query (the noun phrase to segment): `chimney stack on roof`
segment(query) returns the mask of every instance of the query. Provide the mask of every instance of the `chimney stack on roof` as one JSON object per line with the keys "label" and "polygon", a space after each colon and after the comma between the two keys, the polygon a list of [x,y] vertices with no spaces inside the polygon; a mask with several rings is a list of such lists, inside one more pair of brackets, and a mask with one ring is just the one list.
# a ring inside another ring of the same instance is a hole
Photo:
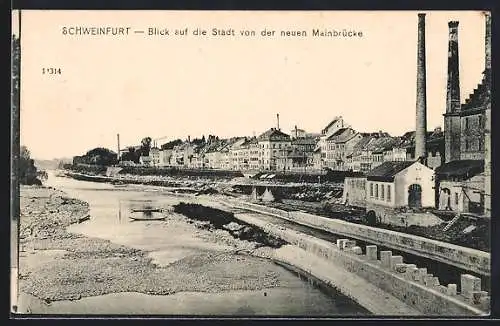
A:
{"label": "chimney stack on roof", "polygon": [[279,123],[279,114],[277,114],[277,130],[280,130]]}
{"label": "chimney stack on roof", "polygon": [[417,87],[416,110],[416,121],[415,144],[415,159],[425,158],[426,154],[426,128],[427,130],[426,121],[426,59],[425,36],[425,13],[418,13],[418,34],[417,57]]}

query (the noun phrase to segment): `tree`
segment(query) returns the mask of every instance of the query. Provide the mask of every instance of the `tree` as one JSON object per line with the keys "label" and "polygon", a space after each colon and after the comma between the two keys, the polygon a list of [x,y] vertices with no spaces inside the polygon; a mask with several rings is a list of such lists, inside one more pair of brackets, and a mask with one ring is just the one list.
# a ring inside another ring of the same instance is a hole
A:
{"label": "tree", "polygon": [[134,147],[129,147],[128,150],[128,152],[123,153],[121,159],[121,161],[131,161],[135,163],[139,163],[140,153],[140,151],[136,151]]}
{"label": "tree", "polygon": [[146,137],[141,140],[141,152],[142,156],[149,156],[149,154],[151,147],[152,138],[150,137]]}
{"label": "tree", "polygon": [[41,181],[37,179],[37,169],[34,164],[34,160],[30,156],[30,152],[26,146],[21,146],[20,151],[18,170],[19,180],[20,184],[32,185],[34,184],[41,185]]}
{"label": "tree", "polygon": [[99,147],[91,150],[86,153],[87,161],[91,164],[93,164],[105,166],[109,166],[113,165],[117,163],[117,154],[107,148]]}
{"label": "tree", "polygon": [[20,156],[22,159],[29,160],[31,158],[31,154],[29,150],[26,146],[21,146],[20,151]]}
{"label": "tree", "polygon": [[20,151],[19,162],[18,167],[20,182],[22,184],[26,184],[26,174],[28,170],[30,163],[30,158],[31,160],[29,149],[25,146],[21,146]]}

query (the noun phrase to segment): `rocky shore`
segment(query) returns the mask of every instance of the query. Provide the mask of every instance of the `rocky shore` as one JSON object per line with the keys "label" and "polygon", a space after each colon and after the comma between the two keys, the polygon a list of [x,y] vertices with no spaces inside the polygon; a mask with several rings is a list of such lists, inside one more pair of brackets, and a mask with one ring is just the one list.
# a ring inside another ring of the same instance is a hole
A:
{"label": "rocky shore", "polygon": [[51,188],[27,186],[21,188],[21,216],[19,292],[35,297],[46,303],[62,300],[76,300],[84,297],[123,292],[135,292],[149,294],[164,295],[180,292],[216,292],[234,290],[255,290],[285,286],[280,280],[281,269],[271,262],[256,257],[235,254],[240,246],[251,250],[259,246],[233,238],[228,232],[217,230],[217,236],[207,230],[203,230],[191,225],[179,216],[171,223],[184,224],[195,229],[200,241],[212,241],[222,243],[227,249],[222,251],[204,250],[184,257],[165,266],[156,265],[147,252],[116,244],[106,240],[69,233],[65,228],[74,223],[91,223],[84,218],[88,215],[89,209],[86,203],[70,198],[60,191]]}

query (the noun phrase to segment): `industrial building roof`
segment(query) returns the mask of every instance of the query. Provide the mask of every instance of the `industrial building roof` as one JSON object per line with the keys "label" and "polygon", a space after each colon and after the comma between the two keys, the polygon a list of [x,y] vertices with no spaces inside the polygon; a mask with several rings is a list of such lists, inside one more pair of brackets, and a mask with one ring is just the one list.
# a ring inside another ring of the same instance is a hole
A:
{"label": "industrial building roof", "polygon": [[437,174],[441,180],[446,180],[447,178],[460,177],[465,178],[469,178],[481,173],[484,172],[484,160],[456,160],[444,164],[440,166],[435,170]]}
{"label": "industrial building roof", "polygon": [[367,180],[372,181],[393,182],[395,175],[407,168],[415,163],[415,161],[389,161],[383,163],[366,174]]}

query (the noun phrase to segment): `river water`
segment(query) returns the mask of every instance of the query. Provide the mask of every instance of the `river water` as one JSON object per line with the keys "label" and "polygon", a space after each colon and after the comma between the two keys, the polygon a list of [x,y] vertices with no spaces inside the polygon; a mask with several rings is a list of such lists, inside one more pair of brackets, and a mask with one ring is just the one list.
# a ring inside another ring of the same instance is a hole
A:
{"label": "river water", "polygon": [[[61,301],[52,303],[51,308],[59,313],[134,314],[188,315],[265,316],[341,316],[368,315],[368,311],[353,301],[334,290],[264,259],[260,259],[259,268],[279,271],[280,286],[263,290],[227,291],[216,293],[192,292],[180,292],[166,296],[159,296],[136,293],[118,293],[86,298],[75,301]],[[135,185],[117,186],[109,184],[79,181],[50,174],[46,184],[66,192],[69,196],[89,202],[91,219],[83,223],[72,225],[69,231],[89,236],[109,240],[115,243],[147,251],[157,265],[165,265],[201,251],[227,251],[223,244],[208,242],[196,236],[196,232],[184,232],[178,228],[172,231],[166,221],[135,221],[129,218],[131,209],[152,208],[160,208],[169,209],[182,200],[165,192],[161,188]]]}

